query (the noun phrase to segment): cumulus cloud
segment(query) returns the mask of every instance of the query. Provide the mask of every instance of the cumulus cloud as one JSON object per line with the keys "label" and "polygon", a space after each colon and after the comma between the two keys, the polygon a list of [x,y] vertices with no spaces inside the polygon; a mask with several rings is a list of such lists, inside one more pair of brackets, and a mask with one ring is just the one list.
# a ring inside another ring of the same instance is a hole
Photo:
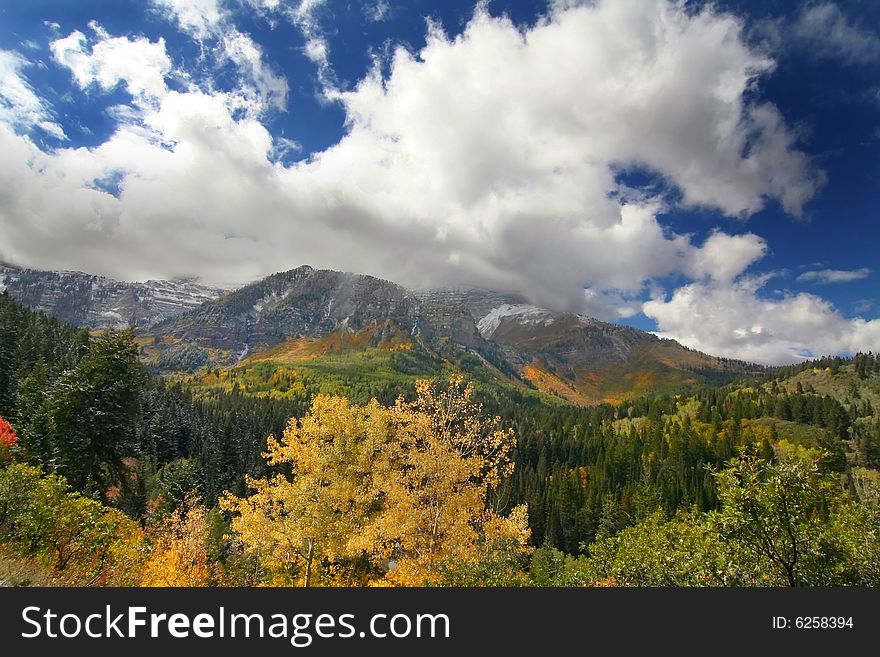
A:
{"label": "cumulus cloud", "polygon": [[[647,307],[665,332],[687,334],[691,346],[731,347],[723,339],[690,331],[674,311],[714,303],[725,293],[745,305],[758,303],[757,288],[744,284],[749,266],[765,253],[767,246],[757,235],[716,232],[701,244],[662,226],[663,201],[619,195],[618,173],[633,168],[650,171],[676,192],[682,206],[711,208],[731,217],[745,217],[774,201],[796,216],[822,184],[822,175],[798,146],[778,109],[757,99],[753,85],[775,65],[743,40],[741,22],[732,16],[661,0],[607,0],[590,4],[559,3],[533,26],[521,28],[480,8],[461,34],[452,39],[434,24],[420,53],[397,49],[384,76],[378,66],[351,89],[332,92],[346,113],[346,133],[336,145],[288,167],[275,159],[279,150],[292,146],[272,137],[255,111],[240,112],[250,101],[246,88],[219,91],[209,86],[169,89],[159,82],[167,70],[163,58],[154,59],[150,70],[105,68],[101,37],[92,45],[75,34],[61,41],[58,56],[83,85],[111,86],[122,80],[134,94],[150,91],[156,98],[134,117],[119,109],[116,133],[97,147],[44,152],[11,131],[0,131],[0,147],[5,154],[0,186],[0,237],[8,257],[32,266],[80,268],[130,279],[195,274],[220,282],[243,281],[304,263],[383,276],[413,287],[464,284],[522,290],[537,304],[615,319],[637,312],[642,294],[659,278],[677,274],[695,281],[666,300],[654,299]],[[263,12],[285,12],[317,35],[318,0],[287,3],[251,0]],[[162,46],[143,39],[116,37],[118,47]],[[114,180],[118,193],[106,193],[106,180]]]}
{"label": "cumulus cloud", "polygon": [[[749,268],[765,256],[768,250],[766,242],[754,234],[732,235],[716,231],[699,247],[691,245],[687,274],[695,280],[678,288],[670,295],[655,289],[652,299],[642,304],[641,310],[658,324],[657,334],[711,354],[765,364],[795,363],[810,357],[875,349],[880,345],[880,320],[846,319],[827,301],[815,295],[784,293],[781,298],[769,297],[763,290],[773,274],[749,275]],[[829,269],[805,272],[796,278],[800,282],[826,283],[858,280],[869,275],[872,270],[864,268],[851,271]]]}
{"label": "cumulus cloud", "polygon": [[62,141],[67,139],[63,129],[55,120],[49,104],[37,94],[33,87],[22,74],[23,69],[30,65],[29,61],[18,53],[13,51],[0,50],[0,122],[10,126],[15,130],[24,133],[30,133],[34,128],[38,128],[48,135]]}
{"label": "cumulus cloud", "polygon": [[50,47],[56,62],[70,70],[79,86],[83,88],[96,85],[106,92],[120,83],[124,83],[129,93],[137,99],[145,101],[161,98],[167,91],[165,78],[171,70],[171,62],[166,52],[164,38],[153,43],[144,37],[133,39],[126,37],[111,37],[100,25],[93,21],[89,24],[95,36],[92,40],[78,30],[65,37],[51,42]]}
{"label": "cumulus cloud", "polygon": [[866,267],[854,270],[844,270],[824,269],[804,272],[797,277],[797,282],[822,284],[851,282],[866,278],[872,273],[871,269]]}
{"label": "cumulus cloud", "polygon": [[811,294],[789,294],[780,299],[763,298],[759,293],[767,277],[744,277],[729,286],[713,283],[693,283],[677,289],[669,299],[658,298],[645,303],[643,311],[658,322],[658,335],[677,340],[689,346],[712,354],[766,364],[794,363],[812,357],[880,348],[880,320],[846,319],[826,300]]}
{"label": "cumulus cloud", "polygon": [[746,270],[749,266],[763,257],[767,251],[767,243],[761,238],[753,234],[748,234],[736,236],[715,232],[704,243],[702,248],[695,250],[691,259],[690,274],[695,278],[700,279],[708,277],[719,283],[730,283]]}

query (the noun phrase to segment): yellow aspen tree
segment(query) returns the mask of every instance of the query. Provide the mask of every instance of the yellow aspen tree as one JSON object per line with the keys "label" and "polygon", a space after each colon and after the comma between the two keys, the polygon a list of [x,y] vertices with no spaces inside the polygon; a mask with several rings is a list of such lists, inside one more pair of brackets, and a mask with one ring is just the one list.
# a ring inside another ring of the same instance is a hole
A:
{"label": "yellow aspen tree", "polygon": [[248,498],[240,498],[227,494],[221,500],[221,508],[234,513],[231,528],[244,547],[245,552],[255,555],[265,569],[274,575],[273,583],[284,584],[295,582],[308,586],[315,584],[314,574],[318,565],[329,566],[331,571],[338,572],[338,564],[357,555],[351,551],[352,537],[361,533],[371,509],[376,506],[373,466],[374,457],[388,441],[388,410],[374,401],[364,407],[354,406],[342,397],[317,396],[313,401],[310,411],[300,422],[292,418],[279,441],[270,436],[265,456],[270,466],[290,466],[291,476],[279,474],[266,479],[248,478],[247,483],[256,492]]}
{"label": "yellow aspen tree", "polygon": [[140,584],[146,587],[200,587],[209,586],[216,583],[213,564],[209,556],[206,543],[210,530],[204,507],[191,498],[189,498],[163,521],[149,558],[144,566]]}
{"label": "yellow aspen tree", "polygon": [[418,585],[436,583],[441,564],[472,563],[479,559],[488,528],[494,539],[504,532],[524,546],[529,536],[522,523],[523,511],[506,523],[487,507],[487,497],[514,468],[509,454],[516,442],[513,430],[502,428],[500,417],[485,417],[481,405],[473,401],[473,388],[457,375],[443,389],[428,381],[417,381],[415,402],[399,399],[391,410],[392,439],[376,460],[374,481],[383,502],[381,510],[373,516],[362,533],[360,546],[389,568],[387,579],[395,584]]}
{"label": "yellow aspen tree", "polygon": [[270,436],[265,456],[270,466],[289,468],[289,474],[277,474],[265,479],[247,479],[255,493],[244,499],[228,494],[221,499],[221,508],[233,514],[230,528],[247,553],[256,556],[275,584],[316,584],[315,573],[320,565],[324,583],[353,581],[344,571],[359,558],[369,557],[377,577],[385,570],[384,584],[419,585],[439,582],[444,566],[477,563],[494,545],[505,544],[507,551],[527,551],[529,535],[524,506],[504,519],[487,507],[487,497],[514,469],[509,455],[516,442],[512,430],[502,428],[499,417],[485,417],[481,406],[473,401],[473,389],[456,376],[443,389],[427,381],[416,382],[416,399],[410,403],[401,398],[390,409],[373,400],[361,408],[340,397],[317,396],[303,420],[291,419],[280,441]]}

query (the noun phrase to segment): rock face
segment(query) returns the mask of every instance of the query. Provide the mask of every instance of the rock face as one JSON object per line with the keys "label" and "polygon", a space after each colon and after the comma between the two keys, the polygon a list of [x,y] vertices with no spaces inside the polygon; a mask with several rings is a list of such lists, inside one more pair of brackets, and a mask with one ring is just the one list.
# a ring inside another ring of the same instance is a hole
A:
{"label": "rock face", "polygon": [[394,283],[370,276],[302,267],[273,275],[154,326],[149,332],[162,344],[192,344],[204,349],[220,350],[226,354],[225,363],[235,362],[244,356],[293,338],[319,339],[332,334],[369,334],[365,346],[392,340],[417,342],[440,354],[454,349],[472,351],[490,359],[498,357],[496,348],[481,335],[467,307],[460,303],[435,299],[421,299],[414,293]]}
{"label": "rock face", "polygon": [[68,323],[95,329],[130,326],[146,327],[174,316],[221,295],[225,290],[204,286],[191,279],[163,280],[152,280],[141,283],[124,282],[85,273],[68,271],[59,272],[24,269],[0,264],[0,291],[5,290],[15,299],[25,305],[44,312]]}
{"label": "rock face", "polygon": [[606,323],[581,315],[555,312],[532,305],[521,294],[480,289],[411,291],[391,282],[369,276],[300,266],[226,293],[186,281],[149,281],[145,283],[126,283],[75,272],[37,272],[6,267],[0,269],[0,285],[19,301],[72,323],[93,328],[133,324],[138,325],[143,357],[161,370],[192,371],[205,365],[232,366],[246,357],[272,358],[275,353],[299,353],[309,343],[311,357],[334,350],[359,350],[379,346],[416,346],[448,361],[486,367],[496,376],[538,388],[580,404],[619,399],[636,392],[734,376],[750,369],[743,363],[715,358],[634,328]]}
{"label": "rock face", "polygon": [[378,327],[377,339],[381,338],[383,331],[402,332],[410,336],[423,333],[419,303],[413,294],[399,285],[373,277],[302,267],[272,275],[157,325],[152,332],[172,336],[185,342],[192,342],[206,347],[235,351],[273,345],[292,337],[320,338],[340,328],[355,332],[368,327]]}
{"label": "rock face", "polygon": [[522,366],[537,356],[549,358],[570,367],[581,365],[600,366],[610,362],[621,362],[627,359],[635,346],[660,340],[656,336],[633,328],[603,322],[576,314],[555,312],[529,304],[525,298],[515,293],[502,293],[474,288],[467,290],[443,290],[423,292],[419,295],[427,301],[459,304],[467,309],[481,336],[486,340],[498,344],[515,363]]}
{"label": "rock face", "polygon": [[687,348],[677,343],[634,328],[603,322],[577,314],[556,312],[534,306],[518,293],[502,293],[474,288],[465,290],[434,290],[420,293],[421,298],[461,304],[467,308],[482,337],[497,347],[510,367],[538,387],[579,403],[587,403],[601,399],[620,399],[630,392],[698,382],[707,378],[723,378],[745,372],[752,368],[744,363],[716,358]]}

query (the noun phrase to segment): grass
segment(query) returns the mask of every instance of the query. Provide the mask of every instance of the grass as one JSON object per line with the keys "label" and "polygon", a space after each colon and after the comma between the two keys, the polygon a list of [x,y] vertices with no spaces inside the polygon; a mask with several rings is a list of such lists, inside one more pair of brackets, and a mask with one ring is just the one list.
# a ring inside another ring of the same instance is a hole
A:
{"label": "grass", "polygon": [[42,566],[31,558],[20,557],[3,545],[0,545],[0,586],[13,587],[42,586],[52,586],[56,581],[51,570]]}

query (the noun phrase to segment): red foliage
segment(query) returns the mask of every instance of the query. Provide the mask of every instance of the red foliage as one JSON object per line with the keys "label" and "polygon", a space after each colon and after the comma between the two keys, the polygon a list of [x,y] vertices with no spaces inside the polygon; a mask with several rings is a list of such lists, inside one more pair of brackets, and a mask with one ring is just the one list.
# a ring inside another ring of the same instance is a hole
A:
{"label": "red foliage", "polygon": [[0,417],[0,446],[7,448],[12,448],[17,444],[18,440],[17,434],[13,428],[4,418]]}

